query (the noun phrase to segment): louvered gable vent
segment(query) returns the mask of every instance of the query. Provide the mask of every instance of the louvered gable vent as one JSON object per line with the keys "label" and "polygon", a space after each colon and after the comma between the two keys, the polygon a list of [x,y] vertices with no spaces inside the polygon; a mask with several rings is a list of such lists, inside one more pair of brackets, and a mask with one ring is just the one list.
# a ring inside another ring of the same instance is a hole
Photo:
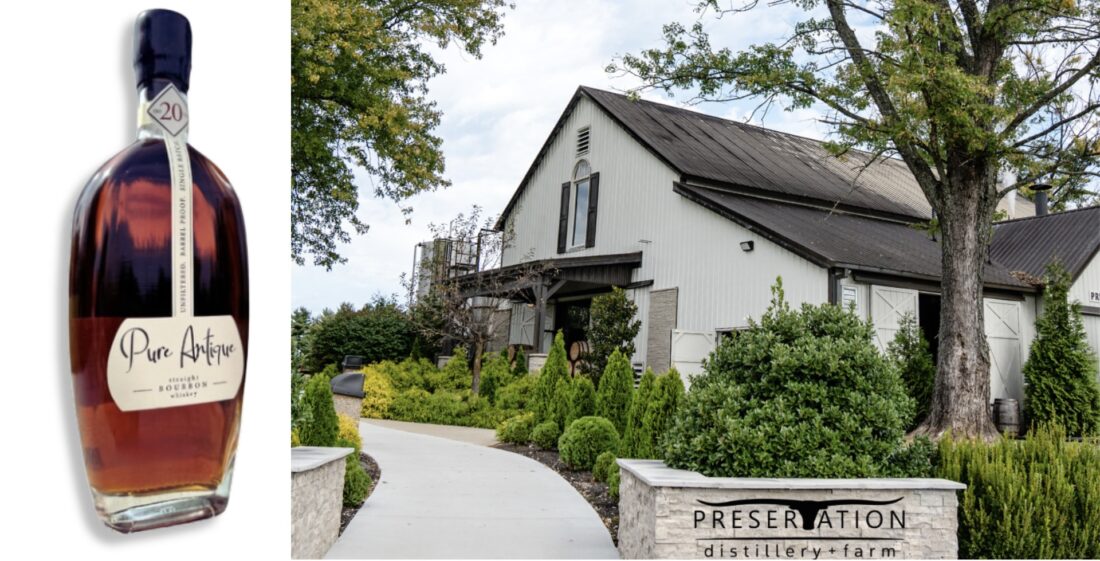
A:
{"label": "louvered gable vent", "polygon": [[580,129],[577,134],[576,155],[579,156],[589,153],[590,137],[590,127],[587,126]]}

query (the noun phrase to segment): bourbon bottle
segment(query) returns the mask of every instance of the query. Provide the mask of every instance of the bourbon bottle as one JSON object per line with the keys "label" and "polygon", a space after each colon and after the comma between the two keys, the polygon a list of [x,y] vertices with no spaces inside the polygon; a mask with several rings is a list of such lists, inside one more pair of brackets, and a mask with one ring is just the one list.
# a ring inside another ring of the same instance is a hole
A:
{"label": "bourbon bottle", "polygon": [[139,15],[135,28],[134,61],[139,102],[137,140],[102,166],[89,181],[78,200],[73,221],[70,276],[70,350],[75,403],[86,471],[98,514],[107,525],[124,533],[183,523],[215,516],[226,509],[240,422],[248,331],[248,284],[245,233],[239,201],[225,176],[214,164],[187,144],[190,117],[187,105],[191,60],[191,27],[185,16],[168,10],[150,10]]}

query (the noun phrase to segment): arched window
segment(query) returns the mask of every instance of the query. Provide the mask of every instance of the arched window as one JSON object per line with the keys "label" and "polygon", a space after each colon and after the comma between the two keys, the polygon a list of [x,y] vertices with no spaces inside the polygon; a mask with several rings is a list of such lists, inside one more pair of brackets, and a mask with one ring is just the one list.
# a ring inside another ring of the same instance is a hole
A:
{"label": "arched window", "polygon": [[591,167],[586,160],[582,159],[575,165],[573,176],[574,208],[572,226],[571,247],[579,247],[585,245],[587,232],[590,190]]}

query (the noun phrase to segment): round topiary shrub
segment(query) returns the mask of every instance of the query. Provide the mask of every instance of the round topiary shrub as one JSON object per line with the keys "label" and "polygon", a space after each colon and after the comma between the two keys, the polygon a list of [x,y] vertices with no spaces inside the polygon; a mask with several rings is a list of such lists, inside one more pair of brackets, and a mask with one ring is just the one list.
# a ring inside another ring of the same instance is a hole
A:
{"label": "round topiary shrub", "polygon": [[615,452],[619,446],[619,436],[613,424],[605,418],[594,416],[586,416],[572,422],[559,440],[558,445],[562,461],[571,468],[577,470],[591,470],[598,456],[604,452]]}
{"label": "round topiary shrub", "polygon": [[531,441],[540,448],[548,450],[554,449],[561,433],[559,428],[556,422],[551,420],[540,423],[531,431]]}
{"label": "round topiary shrub", "polygon": [[616,458],[615,454],[609,451],[605,451],[597,456],[592,469],[593,478],[597,481],[606,483],[609,472],[613,467],[617,467],[615,463]]}
{"label": "round topiary shrub", "polygon": [[497,439],[502,442],[514,444],[525,444],[531,440],[531,434],[535,422],[533,413],[524,413],[510,418],[506,420],[497,427],[496,434]]}
{"label": "round topiary shrub", "polygon": [[896,365],[882,356],[873,342],[873,326],[837,305],[805,305],[793,311],[784,300],[781,283],[777,281],[770,306],[757,323],[722,342],[707,362],[703,374],[693,378],[691,388],[661,442],[665,461],[670,467],[695,471],[714,477],[795,477],[840,478],[896,476],[891,461],[903,448],[904,431],[913,416],[914,404],[900,380]]}

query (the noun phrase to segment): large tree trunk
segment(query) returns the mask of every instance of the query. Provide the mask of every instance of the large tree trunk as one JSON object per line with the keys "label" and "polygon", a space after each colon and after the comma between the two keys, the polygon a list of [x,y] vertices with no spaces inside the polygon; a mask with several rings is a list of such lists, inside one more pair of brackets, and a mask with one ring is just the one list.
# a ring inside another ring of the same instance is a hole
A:
{"label": "large tree trunk", "polygon": [[914,432],[938,438],[950,431],[954,437],[992,439],[999,434],[991,420],[990,405],[990,359],[984,328],[984,310],[982,281],[991,233],[991,221],[995,203],[990,174],[974,172],[967,177],[964,172],[951,179],[954,189],[947,189],[939,215],[943,249],[942,256],[941,310],[937,372],[929,415]]}

